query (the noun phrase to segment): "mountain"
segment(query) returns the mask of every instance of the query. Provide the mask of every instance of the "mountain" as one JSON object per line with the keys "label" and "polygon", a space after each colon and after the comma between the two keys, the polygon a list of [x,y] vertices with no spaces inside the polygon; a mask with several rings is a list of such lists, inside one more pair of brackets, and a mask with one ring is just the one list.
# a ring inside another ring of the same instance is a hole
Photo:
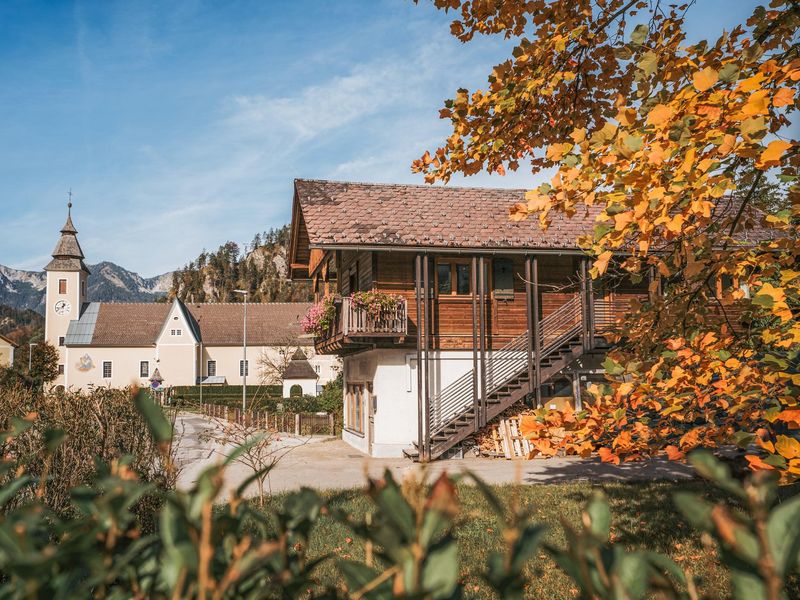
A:
{"label": "mountain", "polygon": [[309,283],[294,283],[287,280],[288,268],[287,250],[290,230],[288,225],[283,227],[256,234],[251,243],[242,249],[234,242],[226,242],[214,252],[203,251],[198,258],[172,274],[172,285],[168,297],[178,297],[183,301],[204,302],[241,302],[241,296],[232,292],[237,289],[245,289],[250,292],[248,300],[252,302],[305,302],[314,299]]}
{"label": "mountain", "polygon": [[[91,273],[88,279],[88,297],[94,301],[139,302],[150,302],[164,297],[169,291],[172,279],[172,272],[147,279],[110,262],[102,262],[94,265],[87,265]],[[0,304],[17,309],[30,309],[43,314],[45,297],[46,275],[44,271],[24,271],[0,265]]]}

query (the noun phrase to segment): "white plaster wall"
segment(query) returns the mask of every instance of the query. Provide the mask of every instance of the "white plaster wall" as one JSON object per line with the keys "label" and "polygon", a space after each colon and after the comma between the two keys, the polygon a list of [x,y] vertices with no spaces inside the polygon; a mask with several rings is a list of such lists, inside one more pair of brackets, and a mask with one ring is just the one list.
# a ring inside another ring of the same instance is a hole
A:
{"label": "white plaster wall", "polygon": [[[405,350],[381,349],[358,354],[344,359],[345,392],[348,383],[373,382],[374,430],[372,455],[378,457],[397,457],[402,455],[402,450],[417,440],[418,407],[416,353]],[[472,369],[472,351],[444,351],[432,353],[431,368],[432,394],[437,393],[442,388]],[[367,451],[368,431],[362,439],[356,434],[344,431],[343,439],[363,452]],[[364,423],[368,423],[367,414],[365,405]]]}
{"label": "white plaster wall", "polygon": [[303,395],[316,396],[317,394],[316,388],[317,386],[317,379],[285,379],[283,382],[283,397],[286,398],[290,397],[290,391],[292,386],[296,385],[300,385],[303,391]]}
{"label": "white plaster wall", "polygon": [[[64,386],[73,389],[87,389],[90,385],[95,387],[106,386],[119,388],[134,384],[144,386],[149,385],[149,378],[140,378],[140,361],[148,361],[150,376],[159,365],[157,361],[156,348],[152,346],[146,347],[121,348],[115,347],[82,347],[74,346],[65,349],[66,356]],[[112,377],[108,379],[102,377],[103,373],[102,366],[104,361],[112,361]]]}
{"label": "white plaster wall", "polygon": [[[45,340],[58,349],[59,357],[59,364],[64,364],[66,369],[66,349],[59,346],[59,337],[65,337],[70,321],[79,319],[82,303],[87,301],[82,292],[81,282],[85,281],[86,275],[83,271],[71,271],[65,272],[47,271],[45,308]],[[70,304],[70,311],[64,315],[55,314],[54,307],[59,300],[67,300]],[[58,281],[65,278],[67,285],[66,294],[59,294]],[[59,375],[52,385],[64,385],[64,377]]]}

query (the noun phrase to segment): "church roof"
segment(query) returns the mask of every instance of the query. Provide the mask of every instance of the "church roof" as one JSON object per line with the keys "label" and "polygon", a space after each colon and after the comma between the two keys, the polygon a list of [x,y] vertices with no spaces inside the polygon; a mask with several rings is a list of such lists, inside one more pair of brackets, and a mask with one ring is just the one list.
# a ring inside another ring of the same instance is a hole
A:
{"label": "church roof", "polygon": [[[82,313],[80,319],[70,323],[65,342],[66,346],[100,346],[131,347],[154,346],[171,310],[170,303],[90,303]],[[300,321],[311,305],[310,303],[249,303],[247,307],[247,344],[254,346],[280,346],[289,342],[302,345],[312,345],[312,339],[303,336]],[[238,303],[197,304],[180,303],[197,338],[206,346],[238,346],[242,344],[243,332],[243,305]]]}
{"label": "church roof", "polygon": [[45,271],[84,271],[90,273],[83,260],[85,257],[77,238],[77,231],[71,218],[71,203],[69,203],[67,220],[61,230],[61,236],[52,253],[53,258],[45,267]]}

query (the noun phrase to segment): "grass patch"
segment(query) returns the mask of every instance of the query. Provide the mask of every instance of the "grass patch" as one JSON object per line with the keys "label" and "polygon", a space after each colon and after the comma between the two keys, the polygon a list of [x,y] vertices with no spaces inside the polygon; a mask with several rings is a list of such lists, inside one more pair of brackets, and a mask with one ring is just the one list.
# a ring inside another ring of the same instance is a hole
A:
{"label": "grass patch", "polygon": [[[548,525],[547,542],[561,546],[566,543],[560,523],[562,519],[574,525],[580,523],[580,511],[594,490],[602,489],[610,500],[613,514],[612,536],[615,542],[631,547],[642,547],[668,555],[699,577],[702,596],[708,598],[730,598],[730,584],[728,576],[717,560],[716,549],[702,544],[700,535],[679,515],[672,502],[672,495],[679,490],[695,491],[714,501],[721,498],[717,490],[701,481],[680,482],[608,483],[595,485],[585,482],[515,486],[493,486],[497,494],[508,503],[514,494],[521,504],[531,506],[537,521]],[[489,553],[501,548],[502,541],[497,521],[479,492],[473,486],[461,485],[458,492],[463,507],[461,521],[457,531],[466,598],[494,598],[481,578]],[[361,561],[365,555],[364,542],[345,525],[323,515],[312,533],[309,552],[311,559],[325,554]],[[542,550],[530,567],[528,596],[551,599],[576,597],[578,588]],[[374,507],[359,488],[344,492],[323,494],[331,504],[345,510],[356,519],[362,519]],[[340,584],[339,574],[333,561],[326,561],[316,573],[321,584]],[[800,582],[795,578],[790,581],[789,597],[800,597]],[[782,496],[800,492],[797,486],[782,489]],[[266,506],[279,504],[285,495],[275,495]]]}

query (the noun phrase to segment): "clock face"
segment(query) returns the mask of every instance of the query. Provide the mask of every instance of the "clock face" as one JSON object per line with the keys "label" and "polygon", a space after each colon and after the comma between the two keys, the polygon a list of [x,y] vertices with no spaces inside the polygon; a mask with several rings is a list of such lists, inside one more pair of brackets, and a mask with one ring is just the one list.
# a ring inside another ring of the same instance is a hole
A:
{"label": "clock face", "polygon": [[60,315],[64,315],[69,313],[71,309],[71,306],[69,302],[64,300],[59,300],[61,301],[56,302],[54,306],[54,310],[56,314]]}

